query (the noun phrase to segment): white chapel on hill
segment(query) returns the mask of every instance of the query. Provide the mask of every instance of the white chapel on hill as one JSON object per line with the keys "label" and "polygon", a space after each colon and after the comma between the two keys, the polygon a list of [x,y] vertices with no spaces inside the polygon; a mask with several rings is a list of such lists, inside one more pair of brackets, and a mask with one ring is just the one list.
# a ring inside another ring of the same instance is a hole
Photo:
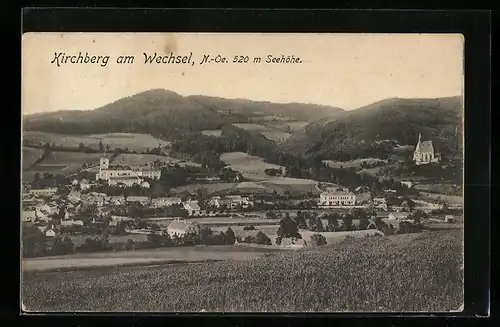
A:
{"label": "white chapel on hill", "polygon": [[413,160],[415,164],[420,165],[439,162],[440,158],[439,154],[435,154],[433,146],[432,141],[422,141],[421,133],[419,135],[418,142],[414,151]]}

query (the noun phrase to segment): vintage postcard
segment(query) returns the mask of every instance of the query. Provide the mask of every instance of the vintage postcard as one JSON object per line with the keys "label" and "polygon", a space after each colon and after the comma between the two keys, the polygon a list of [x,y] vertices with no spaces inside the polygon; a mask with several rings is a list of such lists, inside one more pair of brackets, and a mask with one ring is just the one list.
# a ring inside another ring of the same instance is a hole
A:
{"label": "vintage postcard", "polygon": [[22,42],[22,265],[21,305],[25,312],[456,312],[463,311],[463,283],[464,37],[459,34],[398,34],[70,33],[25,33]]}

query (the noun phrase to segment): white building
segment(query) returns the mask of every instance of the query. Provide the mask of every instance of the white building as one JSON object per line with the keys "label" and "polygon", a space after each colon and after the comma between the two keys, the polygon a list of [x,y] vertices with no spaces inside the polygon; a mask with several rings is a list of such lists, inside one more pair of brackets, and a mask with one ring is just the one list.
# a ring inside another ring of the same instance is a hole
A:
{"label": "white building", "polygon": [[27,222],[33,222],[35,221],[37,217],[36,215],[36,211],[24,211],[24,209],[21,213],[21,215],[22,221]]}
{"label": "white building", "polygon": [[112,176],[107,179],[108,184],[114,186],[123,185],[129,187],[130,187],[136,184],[140,185],[142,181],[139,177],[133,176]]}
{"label": "white building", "polygon": [[189,222],[184,220],[173,220],[167,227],[167,233],[172,237],[175,235],[181,237],[188,233],[199,234],[200,229],[199,225],[193,222]]}
{"label": "white building", "polygon": [[128,177],[132,182],[136,179],[145,178],[156,179],[160,179],[161,175],[161,170],[156,169],[149,167],[141,167],[137,169],[132,169],[129,167],[115,166],[109,165],[109,158],[101,158],[100,161],[99,171],[96,176],[96,180],[104,180],[110,182],[110,178],[111,179],[119,177],[126,181]]}
{"label": "white building", "polygon": [[427,164],[432,163],[439,162],[439,155],[435,154],[433,146],[432,141],[421,141],[421,134],[419,134],[419,138],[414,153],[413,157],[413,161],[418,165]]}
{"label": "white building", "polygon": [[229,208],[233,209],[239,206],[243,206],[241,207],[246,208],[253,206],[253,202],[251,201],[250,201],[248,197],[244,197],[237,195],[228,195],[230,196],[226,196],[226,198]]}
{"label": "white building", "polygon": [[152,199],[151,204],[152,207],[155,208],[159,208],[171,206],[175,204],[180,204],[182,203],[182,199],[179,197],[159,197],[161,198],[156,198]]}
{"label": "white building", "polygon": [[338,189],[336,190],[329,190],[320,194],[319,206],[354,206],[356,201],[356,196],[354,193],[347,191]]}
{"label": "white building", "polygon": [[201,212],[200,205],[199,207],[198,201],[192,200],[190,201],[188,201],[183,204],[185,210],[187,210],[189,215],[191,216],[195,216],[200,214]]}
{"label": "white building", "polygon": [[50,237],[55,237],[56,235],[55,231],[51,228],[52,229],[48,229],[45,233],[45,236]]}
{"label": "white building", "polygon": [[57,191],[57,188],[53,187],[55,188],[48,188],[36,189],[32,189],[30,190],[30,194],[36,196],[50,196],[54,195]]}
{"label": "white building", "polygon": [[62,220],[61,222],[61,226],[69,227],[74,226],[83,226],[84,224],[82,220]]}

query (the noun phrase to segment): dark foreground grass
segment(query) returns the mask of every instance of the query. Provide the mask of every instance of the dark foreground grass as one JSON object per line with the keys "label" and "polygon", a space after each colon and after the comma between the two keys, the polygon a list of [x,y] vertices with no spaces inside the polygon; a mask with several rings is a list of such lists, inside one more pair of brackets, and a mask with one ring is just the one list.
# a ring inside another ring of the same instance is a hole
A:
{"label": "dark foreground grass", "polygon": [[304,311],[308,312],[357,311],[382,311],[405,312],[431,311],[438,312],[458,309],[462,303],[463,290],[461,265],[462,261],[462,230],[457,230],[440,231],[347,241],[343,243],[316,249],[282,253],[275,255],[247,261],[230,261],[185,265],[107,269],[88,271],[45,274],[26,274],[23,278],[23,302],[28,311],[202,311],[234,312],[251,311]]}

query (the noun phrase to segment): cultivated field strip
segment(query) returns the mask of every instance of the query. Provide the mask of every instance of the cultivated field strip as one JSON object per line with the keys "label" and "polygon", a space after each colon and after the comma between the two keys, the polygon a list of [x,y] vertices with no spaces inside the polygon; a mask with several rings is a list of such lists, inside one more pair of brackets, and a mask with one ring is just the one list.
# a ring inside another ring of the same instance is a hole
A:
{"label": "cultivated field strip", "polygon": [[321,312],[362,311],[374,312],[381,311],[404,312],[425,311],[440,312],[454,310],[462,304],[463,291],[462,272],[462,230],[457,230],[444,231],[352,240],[316,249],[285,252],[262,258],[243,261],[228,261],[203,264],[125,268],[24,276],[22,299],[29,311],[135,311],[166,312],[203,311],[232,312],[259,311],[264,312],[281,311]]}

